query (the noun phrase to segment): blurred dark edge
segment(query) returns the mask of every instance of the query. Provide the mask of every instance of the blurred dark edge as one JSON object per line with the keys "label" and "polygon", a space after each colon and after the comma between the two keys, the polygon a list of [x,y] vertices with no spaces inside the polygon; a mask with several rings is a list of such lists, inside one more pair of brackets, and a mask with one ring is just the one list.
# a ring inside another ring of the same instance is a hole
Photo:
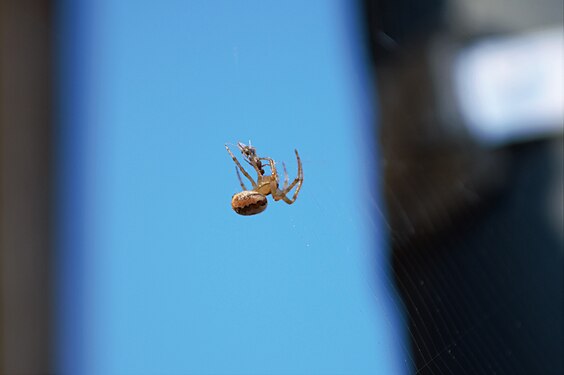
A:
{"label": "blurred dark edge", "polygon": [[[479,35],[469,34],[447,19],[446,0],[363,0],[366,27],[375,74],[380,113],[378,123],[385,202],[393,252],[392,266],[397,287],[407,314],[414,369],[419,374],[559,374],[563,372],[564,330],[563,319],[564,293],[562,221],[550,214],[552,210],[562,213],[563,169],[563,141],[562,137],[492,149],[481,148],[465,133],[461,118],[446,95],[437,92],[437,86],[449,87],[453,55]],[[439,111],[447,107],[451,112],[447,122]],[[441,59],[437,84],[437,57]],[[485,33],[497,30],[479,30]]]}
{"label": "blurred dark edge", "polygon": [[52,20],[52,2],[47,0],[0,0],[0,198],[0,340],[0,367],[3,374],[43,374],[52,373],[51,353],[52,349],[52,285],[50,272],[53,252],[51,246],[51,184],[52,160],[51,156],[52,122],[52,44],[51,40]]}

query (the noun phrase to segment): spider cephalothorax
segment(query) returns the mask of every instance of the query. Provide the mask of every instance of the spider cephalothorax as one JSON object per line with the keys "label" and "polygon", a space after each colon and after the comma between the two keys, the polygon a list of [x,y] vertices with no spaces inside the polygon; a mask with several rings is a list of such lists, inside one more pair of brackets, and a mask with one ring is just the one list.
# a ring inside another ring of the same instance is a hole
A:
{"label": "spider cephalothorax", "polygon": [[[241,152],[245,161],[251,165],[258,175],[256,183],[240,164],[227,145],[225,145],[226,149],[232,158],[236,165],[236,170],[239,181],[243,191],[232,196],[232,207],[235,212],[242,215],[255,215],[265,210],[268,202],[266,196],[270,194],[275,201],[282,200],[289,204],[294,203],[302,186],[303,180],[303,173],[301,160],[296,149],[295,151],[298,167],[298,174],[292,183],[288,185],[289,181],[285,166],[283,163],[284,175],[284,181],[282,189],[279,189],[279,179],[274,159],[267,157],[259,157],[256,152],[256,148],[239,142],[237,146]],[[248,190],[244,184],[239,173],[239,169],[252,185],[252,189]],[[269,166],[271,171],[271,175],[265,175],[264,167]],[[296,185],[295,191],[291,199],[286,196]],[[263,165],[262,160],[268,163]]]}

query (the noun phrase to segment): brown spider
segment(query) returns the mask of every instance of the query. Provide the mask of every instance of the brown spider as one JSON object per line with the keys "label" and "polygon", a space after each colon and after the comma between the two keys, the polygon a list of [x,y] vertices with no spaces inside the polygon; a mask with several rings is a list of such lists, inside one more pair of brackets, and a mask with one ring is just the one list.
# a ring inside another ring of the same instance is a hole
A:
{"label": "brown spider", "polygon": [[[238,142],[238,147],[242,154],[245,161],[251,165],[255,170],[257,174],[257,179],[256,183],[240,164],[227,145],[225,145],[227,151],[235,162],[237,175],[243,191],[233,195],[231,204],[234,211],[241,215],[254,215],[264,211],[267,206],[267,195],[271,194],[275,201],[283,200],[288,204],[293,204],[297,198],[303,182],[303,173],[301,160],[296,149],[295,151],[298,167],[298,175],[290,185],[288,185],[288,176],[285,165],[283,162],[284,178],[284,182],[281,191],[279,188],[279,180],[274,159],[267,157],[258,157],[255,147]],[[252,183],[252,190],[248,190],[242,181],[239,171]],[[297,184],[296,189],[291,200],[286,196]],[[272,175],[265,175],[264,166],[269,166]],[[264,165],[262,161],[269,163]]]}

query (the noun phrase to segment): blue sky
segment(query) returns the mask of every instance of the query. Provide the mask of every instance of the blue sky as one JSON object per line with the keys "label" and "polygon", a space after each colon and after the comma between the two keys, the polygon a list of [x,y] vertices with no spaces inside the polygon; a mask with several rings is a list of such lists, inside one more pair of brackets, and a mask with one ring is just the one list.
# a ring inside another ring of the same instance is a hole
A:
{"label": "blue sky", "polygon": [[[97,374],[247,374],[402,373],[409,369],[401,315],[390,293],[391,281],[386,270],[387,252],[373,156],[371,98],[354,11],[347,1],[227,2],[166,1],[160,2],[108,1],[61,2],[59,43],[61,80],[61,101],[59,201],[60,315],[59,365],[63,372]],[[259,154],[286,163],[291,179],[296,175],[295,147],[302,156],[305,180],[299,197],[294,205],[271,201],[265,213],[243,218],[230,209],[230,197],[240,190],[233,164],[223,144],[252,140]]]}

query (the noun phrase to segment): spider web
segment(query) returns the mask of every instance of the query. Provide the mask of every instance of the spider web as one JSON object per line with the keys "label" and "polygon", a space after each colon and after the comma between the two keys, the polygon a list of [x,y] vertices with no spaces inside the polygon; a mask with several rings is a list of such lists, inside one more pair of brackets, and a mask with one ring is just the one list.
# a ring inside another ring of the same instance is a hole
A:
{"label": "spider web", "polygon": [[[424,51],[431,50],[426,39],[448,39],[450,30],[443,23],[447,2],[416,3],[411,1],[365,1],[373,54],[376,63],[377,85],[380,94],[382,159],[385,181],[386,210],[373,206],[374,212],[386,211],[392,246],[393,284],[402,298],[397,303],[405,307],[411,350],[405,354],[416,374],[562,374],[563,311],[562,196],[562,138],[496,149],[476,148],[470,141],[444,140],[456,132],[461,119],[442,115],[438,108],[448,112],[456,108],[444,87],[449,80],[445,54],[436,56]],[[514,23],[529,22],[537,16],[532,8],[516,2],[514,11],[526,11],[527,15],[511,18]],[[473,8],[476,2],[457,1],[456,6]],[[488,13],[500,3],[492,6],[475,5]],[[436,73],[431,64],[441,59]],[[437,86],[446,91],[437,93]]]}
{"label": "spider web", "polygon": [[[420,233],[416,236],[396,234],[393,256],[394,278],[406,307],[413,353],[410,357],[418,374],[502,373],[521,374],[548,374],[561,372],[562,330],[562,240],[555,231],[550,230],[549,208],[558,202],[546,203],[546,193],[552,185],[563,186],[555,155],[551,156],[547,143],[519,147],[513,150],[514,158],[509,175],[509,187],[493,197],[479,190],[475,192],[480,198],[480,205],[467,205],[458,212],[459,216],[448,223],[433,223],[450,228],[440,234]],[[438,199],[435,205],[430,205],[429,210],[447,210]],[[422,175],[417,185],[421,187],[432,183]],[[443,187],[432,184],[437,190]],[[429,217],[436,217],[429,211]]]}
{"label": "spider web", "polygon": [[[420,233],[398,233],[387,218],[385,206],[375,194],[357,208],[367,233],[379,233],[379,225],[390,233],[392,250],[390,267],[380,252],[385,245],[378,243],[366,250],[367,267],[372,268],[372,274],[389,290],[385,298],[376,302],[385,311],[390,304],[392,314],[385,317],[390,326],[399,324],[407,334],[407,340],[398,337],[396,342],[405,360],[416,374],[561,374],[563,288],[562,284],[562,238],[556,229],[562,217],[553,218],[550,214],[555,204],[561,206],[560,195],[546,192],[562,191],[562,141],[557,140],[510,148],[506,187],[493,194],[470,184],[466,185],[460,200],[464,201],[459,210],[445,221],[433,222],[436,232]],[[437,216],[433,211],[449,211],[451,205],[437,200],[425,209],[429,218]],[[421,172],[416,184],[423,191],[425,186],[440,190],[441,185]],[[312,236],[301,235],[306,247],[314,246],[319,237],[326,235],[313,226]],[[308,168],[329,168],[329,163],[319,160],[306,160]],[[313,195],[314,205],[322,216],[328,214],[324,203]],[[335,220],[348,212],[343,206],[334,214]],[[337,194],[336,186],[328,186],[329,195]],[[366,277],[366,284],[374,285],[375,278]],[[407,317],[405,321],[396,319],[403,314]],[[327,233],[335,233],[334,228],[328,228]],[[291,214],[292,222],[298,220]],[[407,216],[411,211],[400,213]],[[387,210],[402,208],[395,206]]]}

